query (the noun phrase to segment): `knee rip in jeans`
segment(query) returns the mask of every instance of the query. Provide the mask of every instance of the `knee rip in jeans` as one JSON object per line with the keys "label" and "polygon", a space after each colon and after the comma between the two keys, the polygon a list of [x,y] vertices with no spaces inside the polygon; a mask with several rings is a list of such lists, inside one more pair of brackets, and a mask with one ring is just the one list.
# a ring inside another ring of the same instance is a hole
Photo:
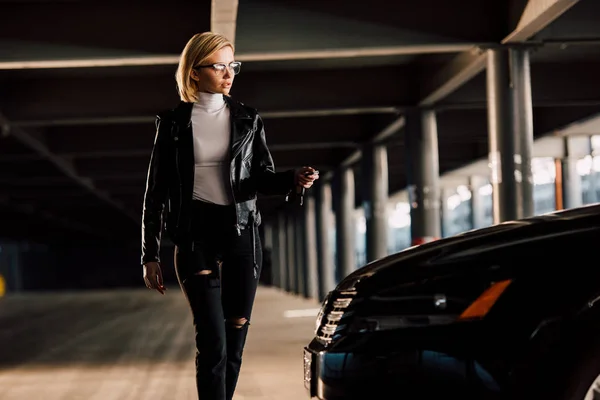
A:
{"label": "knee rip in jeans", "polygon": [[[204,269],[206,270],[201,270],[195,273],[195,275],[213,275],[213,270],[211,269]],[[216,266],[218,271],[220,271],[222,265],[222,261],[217,259],[216,262]]]}
{"label": "knee rip in jeans", "polygon": [[212,274],[212,270],[203,270],[196,272],[195,275],[208,275]]}
{"label": "knee rip in jeans", "polygon": [[219,273],[212,269],[205,269],[194,273],[193,276],[200,280],[200,282],[204,282],[210,288],[219,288],[220,284]]}
{"label": "knee rip in jeans", "polygon": [[250,323],[247,318],[242,317],[239,317],[235,318],[231,318],[226,321],[232,326],[237,329],[243,329],[245,325],[249,325]]}

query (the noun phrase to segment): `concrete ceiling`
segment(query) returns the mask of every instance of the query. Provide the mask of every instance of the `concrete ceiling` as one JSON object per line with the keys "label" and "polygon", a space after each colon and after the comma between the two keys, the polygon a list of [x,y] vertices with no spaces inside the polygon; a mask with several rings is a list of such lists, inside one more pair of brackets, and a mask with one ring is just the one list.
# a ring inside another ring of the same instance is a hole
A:
{"label": "concrete ceiling", "polygon": [[[600,112],[600,56],[600,3],[593,0],[558,0],[548,1],[462,0],[459,7],[445,0],[424,0],[409,2],[287,1],[176,1],[164,2],[20,1],[0,0],[3,19],[0,29],[0,169],[0,236],[31,238],[31,225],[38,240],[88,236],[137,242],[146,171],[154,135],[154,114],[177,104],[174,76],[178,55],[191,35],[211,29],[235,33],[236,57],[243,61],[242,73],[237,76],[231,95],[258,109],[264,117],[269,141],[278,170],[312,163],[326,173],[356,154],[361,144],[389,131],[390,192],[404,189],[406,177],[402,131],[386,130],[401,117],[404,109],[420,105],[437,108],[441,172],[453,170],[487,155],[487,129],[485,101],[485,54],[478,49],[498,43],[531,43],[535,134],[539,136]],[[264,218],[283,203],[282,198],[260,198]],[[357,181],[357,205],[361,202],[360,185]]]}

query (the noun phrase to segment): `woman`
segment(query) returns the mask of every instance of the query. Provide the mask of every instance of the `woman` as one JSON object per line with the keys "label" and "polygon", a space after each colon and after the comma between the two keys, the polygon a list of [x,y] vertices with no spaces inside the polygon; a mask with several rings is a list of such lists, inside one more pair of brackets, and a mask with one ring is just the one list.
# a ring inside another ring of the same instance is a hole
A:
{"label": "woman", "polygon": [[234,46],[222,35],[206,32],[192,37],[182,52],[176,76],[181,102],[177,107],[158,116],[156,123],[157,131],[149,167],[143,207],[142,261],[146,286],[164,294],[159,254],[163,211],[166,207],[165,230],[175,244],[175,267],[178,280],[192,311],[196,335],[196,380],[199,398],[206,400],[232,399],[237,382],[254,299],[261,270],[262,256],[258,230],[260,215],[256,207],[256,193],[288,195],[296,188],[310,188],[319,173],[310,167],[276,173],[266,142],[263,123],[256,111],[232,99],[229,94],[235,76],[240,70],[241,63],[234,61]]}

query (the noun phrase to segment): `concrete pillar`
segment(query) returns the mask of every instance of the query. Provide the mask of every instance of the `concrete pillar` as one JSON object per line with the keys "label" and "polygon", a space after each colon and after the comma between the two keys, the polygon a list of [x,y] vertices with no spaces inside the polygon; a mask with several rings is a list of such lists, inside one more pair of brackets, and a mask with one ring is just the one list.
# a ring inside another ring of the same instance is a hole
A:
{"label": "concrete pillar", "polygon": [[0,298],[6,293],[11,291],[12,289],[10,280],[10,276],[12,272],[11,256],[9,253],[9,246],[4,243],[0,240]]}
{"label": "concrete pillar", "polygon": [[563,208],[567,209],[582,206],[583,202],[582,179],[577,170],[577,161],[585,156],[590,155],[592,150],[590,141],[587,136],[574,136],[572,137],[564,137],[564,157],[561,161],[561,187]]}
{"label": "concrete pillar", "polygon": [[593,168],[594,158],[598,156],[598,154],[595,148],[593,141],[593,136],[588,136],[587,140],[588,140],[589,155],[593,156],[592,157],[592,165],[591,178],[589,182],[590,184],[588,196],[586,200],[586,204],[596,203],[600,201],[598,198],[597,191],[598,185],[597,181],[599,174]]}
{"label": "concrete pillar", "polygon": [[469,179],[469,185],[471,192],[471,198],[470,202],[471,208],[471,223],[472,229],[477,229],[485,227],[485,208],[484,204],[483,197],[480,193],[480,189],[487,184],[486,178],[479,176],[471,176]]}
{"label": "concrete pillar", "polygon": [[451,210],[449,209],[449,205],[448,198],[452,195],[454,191],[449,188],[441,188],[440,204],[441,232],[440,237],[447,237],[451,235],[450,229],[451,219]]}
{"label": "concrete pillar", "polygon": [[21,292],[24,288],[23,287],[23,278],[22,251],[21,247],[17,243],[14,247],[14,256],[12,261],[13,275],[13,291],[17,292]]}
{"label": "concrete pillar", "polygon": [[578,161],[568,158],[562,160],[562,183],[563,205],[563,209],[568,209],[578,207],[583,204],[583,198],[581,177],[578,172],[576,166]]}
{"label": "concrete pillar", "polygon": [[311,194],[305,198],[304,211],[304,242],[305,278],[305,296],[309,298],[319,299],[317,256],[317,232],[316,209],[316,201],[314,195]]}
{"label": "concrete pillar", "polygon": [[[8,242],[0,242],[0,276],[3,282],[5,292],[19,292],[23,290],[23,283],[21,259],[22,246],[18,243]],[[0,292],[0,297],[3,295]]]}
{"label": "concrete pillar", "polygon": [[441,232],[439,165],[439,157],[436,116],[434,111],[413,109],[406,112],[406,157],[408,162],[407,169],[409,203],[411,207],[411,240],[413,245],[419,244],[440,238]]}
{"label": "concrete pillar", "polygon": [[527,49],[488,49],[487,82],[489,144],[489,158],[491,169],[491,182],[493,186],[493,220],[495,224],[500,222],[522,218],[533,215],[534,211],[533,194],[533,178],[531,166],[531,158],[533,143],[533,125],[529,57]]}
{"label": "concrete pillar", "polygon": [[534,192],[534,182],[532,166],[532,160],[534,137],[532,95],[529,51],[526,49],[510,49],[511,66],[511,70],[513,82],[513,109],[516,116],[515,123],[515,129],[520,147],[521,169],[521,189],[523,200],[522,209],[523,214],[522,217],[529,217],[535,215]]}
{"label": "concrete pillar", "polygon": [[279,282],[278,286],[284,290],[289,290],[288,287],[287,242],[286,236],[287,238],[286,218],[284,212],[279,212],[277,219],[277,237],[276,241],[277,245],[277,259],[279,274],[278,272]]}
{"label": "concrete pillar", "polygon": [[[296,293],[302,296],[306,296],[307,290],[306,272],[305,248],[304,243],[305,229],[304,215],[298,212],[295,216],[295,238],[296,260],[296,281],[297,279]],[[306,202],[306,197],[304,199]]]}
{"label": "concrete pillar", "polygon": [[264,247],[272,250],[273,249],[274,233],[273,234],[274,228],[272,222],[267,222],[262,225],[264,241]]}
{"label": "concrete pillar", "polygon": [[318,263],[317,261],[318,271],[318,286],[319,300],[322,300],[335,286],[335,273],[334,269],[332,245],[329,236],[329,228],[331,220],[332,198],[331,183],[322,181],[316,185],[316,226],[317,224],[316,236],[317,246],[316,244]]}
{"label": "concrete pillar", "polygon": [[269,274],[270,278],[268,282],[273,286],[278,286],[277,282],[278,280],[278,269],[277,260],[275,255],[274,242],[275,241],[274,234],[275,227],[273,226],[272,222],[267,222],[262,225],[262,228],[264,240],[263,249],[264,249],[263,260],[263,272],[264,274],[266,264],[267,256],[270,261],[270,269]]}
{"label": "concrete pillar", "polygon": [[371,144],[363,147],[362,171],[363,204],[366,222],[366,257],[368,262],[387,256],[387,232],[388,222],[387,211],[388,189],[388,172],[387,149],[386,145],[376,144]]}
{"label": "concrete pillar", "polygon": [[354,216],[355,200],[355,188],[354,173],[352,168],[345,167],[341,169],[338,173],[335,186],[336,190],[336,245],[337,265],[336,278],[339,280],[353,272],[356,268],[355,241],[355,220]]}
{"label": "concrete pillar", "polygon": [[296,263],[295,220],[293,214],[286,214],[286,242],[287,264],[287,281],[286,290],[292,293],[297,293],[298,284],[296,271],[297,267]]}

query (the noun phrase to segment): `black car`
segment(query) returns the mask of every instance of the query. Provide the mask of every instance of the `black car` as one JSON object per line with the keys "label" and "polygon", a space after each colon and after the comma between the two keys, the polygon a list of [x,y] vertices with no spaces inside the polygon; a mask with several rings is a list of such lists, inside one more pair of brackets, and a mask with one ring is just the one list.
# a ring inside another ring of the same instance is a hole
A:
{"label": "black car", "polygon": [[411,248],[368,264],[346,277],[324,300],[316,322],[316,336],[304,349],[305,385],[311,397],[328,400],[343,399],[447,399],[538,399],[583,400],[600,399],[600,237],[600,204],[487,227]]}

